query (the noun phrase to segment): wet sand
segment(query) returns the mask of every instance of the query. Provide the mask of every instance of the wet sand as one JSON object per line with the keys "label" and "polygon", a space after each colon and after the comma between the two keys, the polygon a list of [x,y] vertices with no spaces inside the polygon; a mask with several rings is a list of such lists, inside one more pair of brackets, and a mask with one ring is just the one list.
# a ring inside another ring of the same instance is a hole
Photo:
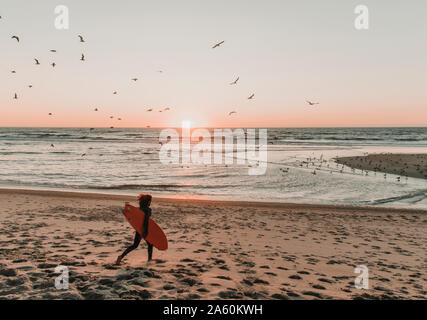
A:
{"label": "wet sand", "polygon": [[[125,201],[136,202],[134,197],[61,192],[0,189],[0,299],[360,299],[426,299],[427,271],[427,211],[381,208],[332,206],[168,199],[153,198],[153,218],[168,235],[169,247],[167,251],[154,250],[154,261],[148,264],[145,244],[128,255],[119,267],[114,265],[116,258],[133,240],[133,231],[121,213]],[[70,274],[69,290],[57,290],[54,285],[57,265],[69,266]],[[369,269],[369,289],[359,291],[354,284],[355,276],[354,269],[357,265],[366,265]]]}
{"label": "wet sand", "polygon": [[356,169],[371,171],[375,171],[403,176],[427,179],[427,154],[370,154],[365,156],[341,157],[337,158],[336,162],[350,167]]}

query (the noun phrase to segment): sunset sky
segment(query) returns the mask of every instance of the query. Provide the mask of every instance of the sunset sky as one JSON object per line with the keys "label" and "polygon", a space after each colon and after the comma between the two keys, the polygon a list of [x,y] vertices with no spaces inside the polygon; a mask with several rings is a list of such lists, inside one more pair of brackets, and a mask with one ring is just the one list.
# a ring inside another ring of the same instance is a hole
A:
{"label": "sunset sky", "polygon": [[[427,0],[381,1],[376,0],[352,1],[333,0],[315,1],[221,1],[161,1],[81,1],[45,1],[1,0],[0,8],[0,126],[98,127],[102,126],[151,127],[179,126],[183,120],[190,120],[194,126],[235,127],[409,126],[427,126],[427,18]],[[56,30],[54,8],[59,4],[69,6],[70,30]],[[362,3],[369,8],[370,30],[356,30],[354,8]],[[304,100],[321,102],[314,107],[309,107]],[[212,45],[223,40],[224,44],[213,50]],[[17,34],[22,40],[18,43],[10,38]],[[241,77],[237,85],[229,85],[236,77]],[[79,33],[86,39],[85,43],[79,43]],[[159,113],[164,107],[171,107],[170,111]],[[41,65],[35,65],[34,58],[40,59]],[[79,61],[83,52],[87,61]],[[12,99],[16,91],[20,99]],[[246,99],[254,92],[254,100]],[[228,116],[229,111],[237,111],[234,115]],[[110,119],[111,115],[124,120]]]}

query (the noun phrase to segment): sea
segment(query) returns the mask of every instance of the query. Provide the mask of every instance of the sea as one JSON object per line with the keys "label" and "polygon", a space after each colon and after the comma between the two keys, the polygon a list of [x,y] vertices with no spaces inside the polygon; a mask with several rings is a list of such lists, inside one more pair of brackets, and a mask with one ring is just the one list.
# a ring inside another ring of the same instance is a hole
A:
{"label": "sea", "polygon": [[[355,171],[335,163],[335,157],[363,155],[369,153],[427,153],[427,128],[412,128],[267,128],[265,173],[256,175],[249,174],[251,163],[237,163],[239,157],[244,159],[245,152],[236,143],[223,154],[236,160],[232,163],[164,163],[160,158],[161,151],[168,143],[161,143],[159,139],[163,129],[159,128],[0,128],[0,187],[51,190],[62,190],[116,194],[136,195],[142,192],[161,197],[249,201],[393,207],[427,209],[427,179],[404,177],[399,180],[390,173],[385,179],[382,173]],[[191,143],[191,148],[197,145],[198,141]],[[256,137],[261,130],[255,129]],[[178,138],[178,146],[183,141]]]}

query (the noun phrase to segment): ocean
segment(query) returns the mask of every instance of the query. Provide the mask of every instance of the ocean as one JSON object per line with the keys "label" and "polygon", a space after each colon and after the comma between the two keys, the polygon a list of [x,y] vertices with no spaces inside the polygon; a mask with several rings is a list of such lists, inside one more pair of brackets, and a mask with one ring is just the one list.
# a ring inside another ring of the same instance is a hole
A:
{"label": "ocean", "polygon": [[[49,189],[136,195],[142,192],[151,192],[154,196],[227,200],[239,200],[346,205],[369,205],[427,209],[427,179],[403,178],[400,182],[390,174],[385,180],[382,174],[371,172],[367,175],[359,170],[353,171],[347,167],[343,170],[335,164],[334,158],[338,156],[349,156],[383,152],[400,153],[427,153],[427,128],[268,128],[266,173],[261,175],[248,175],[249,164],[164,164],[159,159],[159,152],[162,146],[159,142],[160,129],[144,128],[0,128],[0,186],[7,188]],[[300,166],[307,159],[317,162],[316,166]],[[241,150],[228,156],[238,158]],[[316,167],[316,174],[311,174]]]}

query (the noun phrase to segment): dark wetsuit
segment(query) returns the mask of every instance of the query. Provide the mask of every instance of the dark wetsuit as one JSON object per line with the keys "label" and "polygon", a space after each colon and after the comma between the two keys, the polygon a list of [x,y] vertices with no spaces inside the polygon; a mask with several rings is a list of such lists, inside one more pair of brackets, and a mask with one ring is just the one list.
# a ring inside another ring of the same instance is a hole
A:
{"label": "dark wetsuit", "polygon": [[[151,215],[151,209],[148,207],[140,207],[140,208],[145,214],[145,216],[143,224],[144,224],[143,228],[144,232],[142,236],[137,232],[135,232],[135,234],[134,243],[130,246],[122,253],[121,258],[125,257],[128,253],[136,249],[140,243],[141,239],[143,238],[145,239],[147,235],[148,231],[148,219]],[[148,261],[152,260],[153,245],[146,241],[148,248]]]}

